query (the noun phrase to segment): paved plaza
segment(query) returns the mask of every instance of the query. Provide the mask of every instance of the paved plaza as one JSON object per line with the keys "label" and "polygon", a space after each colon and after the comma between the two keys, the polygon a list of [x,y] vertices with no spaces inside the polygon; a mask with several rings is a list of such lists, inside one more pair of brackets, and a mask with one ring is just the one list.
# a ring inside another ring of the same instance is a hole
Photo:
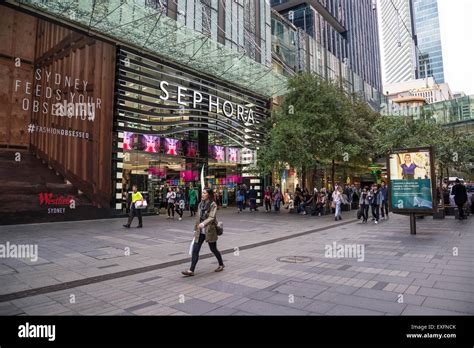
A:
{"label": "paved plaza", "polygon": [[[207,245],[203,246],[195,277],[186,278],[179,273],[189,267],[190,259],[188,254],[194,219],[185,216],[184,221],[168,220],[164,215],[144,217],[144,229],[123,229],[121,219],[10,226],[0,226],[0,244],[37,244],[39,257],[35,262],[26,259],[8,258],[0,259],[0,315],[470,315],[474,314],[474,225],[471,220],[459,221],[451,217],[439,221],[428,217],[417,221],[418,235],[409,235],[409,217],[391,214],[390,219],[377,224],[361,224],[355,217],[355,211],[343,213],[343,220],[336,222],[332,216],[300,216],[283,211],[279,214],[259,212],[237,214],[233,208],[219,210],[217,217],[225,223],[225,232],[218,242],[226,267],[222,273],[213,272],[217,264]],[[347,251],[340,255],[337,250]]]}

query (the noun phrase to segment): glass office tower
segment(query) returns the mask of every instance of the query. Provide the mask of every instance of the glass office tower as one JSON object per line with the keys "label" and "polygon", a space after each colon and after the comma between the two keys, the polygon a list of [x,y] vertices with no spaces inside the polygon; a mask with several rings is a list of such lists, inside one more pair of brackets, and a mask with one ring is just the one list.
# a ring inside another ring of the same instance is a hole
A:
{"label": "glass office tower", "polygon": [[421,78],[428,76],[433,76],[437,83],[444,83],[444,72],[442,50],[437,0],[413,0],[414,14],[414,21],[418,44],[418,54],[419,76]]}

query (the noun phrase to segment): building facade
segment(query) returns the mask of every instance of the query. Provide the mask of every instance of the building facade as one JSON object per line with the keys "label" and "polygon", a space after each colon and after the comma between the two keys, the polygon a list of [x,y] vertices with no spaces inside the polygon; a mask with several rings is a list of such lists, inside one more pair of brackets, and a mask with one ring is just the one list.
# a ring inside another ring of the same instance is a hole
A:
{"label": "building facade", "polygon": [[[126,199],[132,185],[137,185],[148,201],[148,213],[156,213],[163,202],[165,188],[181,186],[186,192],[191,186],[200,187],[200,173],[204,167],[205,184],[212,187],[232,205],[235,187],[242,183],[262,189],[261,180],[251,172],[265,131],[264,121],[269,115],[272,97],[285,93],[286,78],[273,70],[271,48],[271,7],[266,1],[170,1],[136,0],[126,2],[114,0],[97,3],[87,0],[48,2],[32,0],[24,2],[8,1],[0,5],[0,27],[2,35],[0,66],[3,81],[0,101],[2,158],[7,158],[0,174],[9,189],[2,192],[1,223],[58,221],[121,215],[127,212]],[[19,173],[18,178],[11,178],[13,169]],[[23,160],[15,162],[17,152]]]}
{"label": "building facade", "polygon": [[413,0],[414,20],[416,36],[417,36],[418,52],[417,56],[419,69],[419,78],[434,77],[437,83],[445,83],[442,49],[438,9],[438,4],[437,0]]}
{"label": "building facade", "polygon": [[427,78],[419,79],[386,85],[385,89],[389,100],[396,98],[407,96],[423,97],[428,105],[429,104],[453,99],[453,94],[448,84],[444,83],[439,84],[432,76]]}
{"label": "building facade", "polygon": [[382,87],[377,16],[377,9],[370,0],[357,1],[341,0],[315,0],[311,1],[291,0],[271,0],[272,7],[298,28],[315,40],[316,44],[321,45],[323,50],[335,57],[334,61],[341,61],[344,65],[343,69],[349,69],[360,77],[362,81],[376,90],[381,91]]}
{"label": "building facade", "polygon": [[411,0],[395,0],[391,1],[385,0],[379,0],[378,5],[380,9],[379,13],[382,42],[382,60],[384,85],[406,81],[418,78],[418,64],[415,31],[413,19],[413,9]]}

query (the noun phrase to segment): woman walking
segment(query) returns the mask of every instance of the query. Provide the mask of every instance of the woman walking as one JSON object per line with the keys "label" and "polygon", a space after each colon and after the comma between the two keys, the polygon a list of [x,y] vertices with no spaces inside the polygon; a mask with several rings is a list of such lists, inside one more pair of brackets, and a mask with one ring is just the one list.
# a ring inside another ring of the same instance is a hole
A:
{"label": "woman walking", "polygon": [[185,206],[185,196],[180,187],[177,187],[175,209],[179,216],[179,221],[183,220],[182,219],[183,213]]}
{"label": "woman walking", "polygon": [[197,196],[198,192],[194,189],[193,185],[190,186],[189,199],[190,215],[191,217],[195,215],[196,215]]}
{"label": "woman walking", "polygon": [[369,195],[368,191],[368,187],[364,187],[364,188],[360,196],[359,202],[362,220],[362,223],[367,223],[368,217],[369,205],[370,205],[368,197]]}
{"label": "woman walking", "polygon": [[337,186],[334,191],[332,195],[333,201],[335,205],[335,221],[342,220],[341,214],[342,196],[342,188],[339,186]]}
{"label": "woman walking", "polygon": [[264,194],[264,198],[266,213],[272,212],[271,211],[271,207],[272,191],[270,187],[271,186],[268,186],[265,191]]}
{"label": "woman walking", "polygon": [[217,219],[216,221],[217,206],[215,202],[214,202],[212,190],[206,188],[202,192],[202,198],[198,208],[198,213],[195,228],[194,242],[192,252],[191,266],[189,270],[181,272],[184,276],[193,276],[197,262],[198,262],[200,249],[204,241],[208,242],[210,249],[216,257],[219,265],[215,272],[220,272],[225,268],[221,255],[217,248]]}
{"label": "woman walking", "polygon": [[170,187],[166,196],[167,203],[167,207],[168,219],[173,218],[174,220],[174,217],[176,194],[172,188]]}

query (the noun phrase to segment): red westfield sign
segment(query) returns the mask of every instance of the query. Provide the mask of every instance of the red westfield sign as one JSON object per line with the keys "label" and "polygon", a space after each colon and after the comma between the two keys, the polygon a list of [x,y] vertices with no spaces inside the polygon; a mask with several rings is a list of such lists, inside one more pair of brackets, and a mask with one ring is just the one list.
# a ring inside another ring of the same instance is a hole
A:
{"label": "red westfield sign", "polygon": [[71,196],[53,196],[53,193],[39,193],[40,205],[69,205],[73,199],[73,197]]}

